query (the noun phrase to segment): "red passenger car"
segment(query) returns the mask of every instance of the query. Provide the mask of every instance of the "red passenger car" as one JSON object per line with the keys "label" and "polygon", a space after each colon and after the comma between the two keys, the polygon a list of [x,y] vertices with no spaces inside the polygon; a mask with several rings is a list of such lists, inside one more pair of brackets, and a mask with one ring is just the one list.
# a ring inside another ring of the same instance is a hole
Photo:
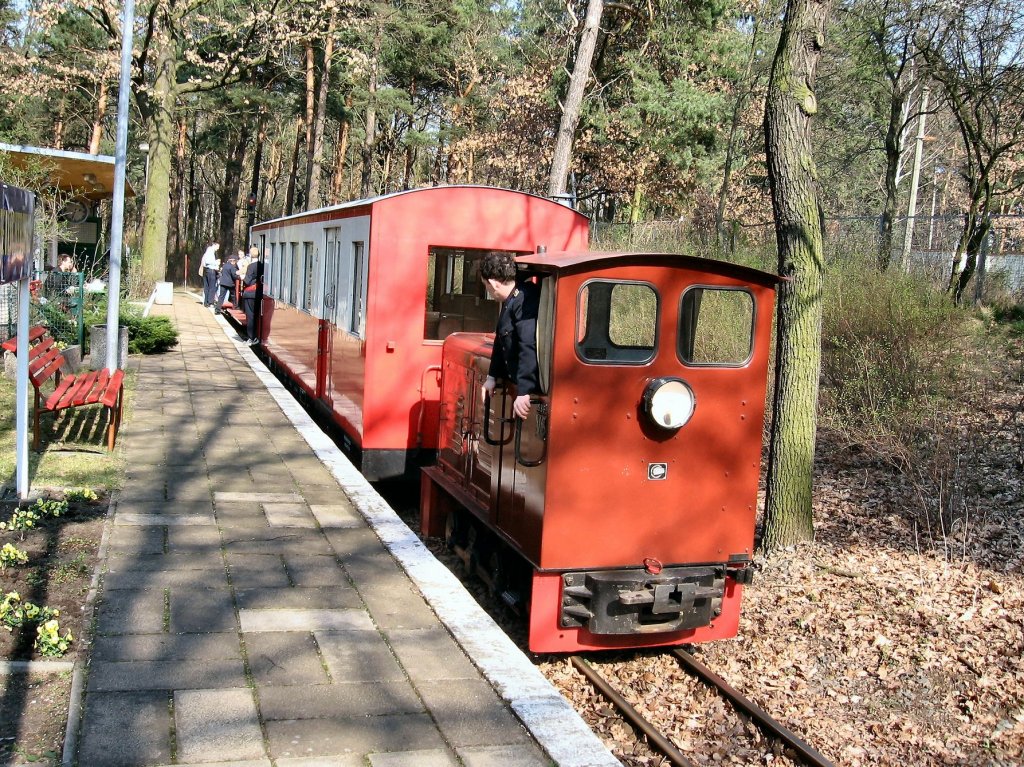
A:
{"label": "red passenger car", "polygon": [[533,195],[486,187],[452,186],[421,189],[343,204],[261,223],[253,227],[252,238],[264,255],[264,295],[261,322],[261,342],[271,363],[342,429],[344,446],[370,480],[398,476],[414,468],[417,452],[436,449],[441,343],[453,331],[493,331],[498,306],[487,298],[477,274],[478,260],[490,249],[528,255],[543,246],[550,250],[587,248],[588,219],[569,208]]}
{"label": "red passenger car", "polygon": [[537,336],[542,392],[526,421],[511,417],[511,399],[505,391],[488,397],[482,389],[491,347],[491,336],[457,333],[444,342],[440,443],[437,465],[424,470],[421,501],[423,531],[441,536],[509,602],[528,612],[530,650],[554,652],[691,643],[733,636],[737,632],[742,584],[749,582],[762,445],[762,432],[776,276],[732,264],[677,255],[573,253],[520,256],[521,276],[542,286]]}

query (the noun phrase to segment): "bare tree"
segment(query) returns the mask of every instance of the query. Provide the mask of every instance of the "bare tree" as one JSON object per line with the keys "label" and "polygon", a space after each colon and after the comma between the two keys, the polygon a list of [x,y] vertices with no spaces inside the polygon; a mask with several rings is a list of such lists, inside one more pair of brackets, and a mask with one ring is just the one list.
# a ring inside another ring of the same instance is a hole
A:
{"label": "bare tree", "polygon": [[603,0],[588,0],[587,11],[567,94],[562,107],[562,113],[554,150],[547,194],[552,197],[564,194],[572,155],[572,147],[580,117],[584,94],[590,77],[604,5]]}
{"label": "bare tree", "polygon": [[965,160],[961,173],[968,191],[969,202],[950,273],[949,288],[958,304],[976,268],[978,256],[991,228],[991,212],[997,197],[1014,193],[1024,185],[1024,180],[1004,171],[1004,165],[1024,144],[1024,9],[1017,0],[962,0],[936,10],[926,24],[918,42],[929,68],[929,75],[941,85],[945,102],[956,121],[965,149]]}

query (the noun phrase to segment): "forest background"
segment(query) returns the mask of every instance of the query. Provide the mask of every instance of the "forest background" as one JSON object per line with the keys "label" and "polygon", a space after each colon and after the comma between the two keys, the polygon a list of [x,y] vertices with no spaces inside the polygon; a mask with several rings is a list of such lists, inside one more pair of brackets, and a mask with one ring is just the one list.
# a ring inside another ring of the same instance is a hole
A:
{"label": "forest background", "polygon": [[[209,238],[228,250],[243,246],[247,224],[304,209],[427,185],[474,182],[545,194],[559,122],[588,12],[599,6],[600,26],[574,141],[565,195],[594,220],[597,243],[617,244],[654,220],[678,247],[708,251],[774,243],[762,121],[769,73],[778,38],[784,4],[751,0],[650,0],[646,2],[429,0],[257,0],[143,0],[136,7],[129,177],[141,194],[129,209],[126,237],[151,280],[183,276],[185,253],[195,257]],[[874,255],[880,268],[907,256],[903,234],[912,187],[919,205],[914,250],[977,255],[986,247],[1015,250],[1021,201],[1022,11],[1008,1],[859,0],[834,4],[818,73],[814,142],[822,210],[832,240]],[[0,140],[113,155],[121,6],[108,0],[1,0]],[[956,269],[944,256],[934,267],[965,286],[975,267],[969,260]],[[913,154],[919,143],[923,150],[915,182]]]}
{"label": "forest background", "polygon": [[[183,280],[209,239],[228,252],[243,247],[251,223],[334,203],[434,184],[477,183],[563,197],[591,217],[594,247],[638,247],[719,256],[785,272],[776,248],[764,120],[785,5],[754,0],[650,0],[646,2],[429,0],[143,0],[136,5],[128,159],[131,184],[142,193],[129,201],[125,239],[131,250],[127,271],[144,287],[162,279]],[[923,448],[934,459],[936,443],[923,436],[920,414],[966,404],[952,383],[964,344],[976,340],[971,315],[958,308],[985,257],[1017,265],[989,277],[984,298],[998,317],[1020,318],[1024,134],[1024,8],[1012,0],[850,0],[820,4],[827,13],[824,35],[800,30],[798,45],[824,50],[808,80],[782,84],[813,124],[813,156],[799,157],[788,174],[814,178],[826,248],[806,265],[824,285],[821,375],[825,424],[841,425],[851,444],[881,445],[887,461],[906,467]],[[0,141],[113,154],[122,6],[107,0],[0,0]],[[564,179],[554,180],[560,136],[576,108],[573,83],[584,86]],[[60,232],[62,199],[42,195],[43,227]],[[802,412],[818,410],[813,390],[799,392]]]}

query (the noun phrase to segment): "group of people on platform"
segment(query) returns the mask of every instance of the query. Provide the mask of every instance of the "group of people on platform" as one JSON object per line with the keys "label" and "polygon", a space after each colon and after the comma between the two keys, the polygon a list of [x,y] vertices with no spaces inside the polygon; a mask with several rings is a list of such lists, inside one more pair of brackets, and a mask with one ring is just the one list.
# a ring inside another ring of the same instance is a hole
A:
{"label": "group of people on platform", "polygon": [[210,242],[201,259],[199,267],[199,274],[203,281],[204,295],[203,304],[216,314],[222,314],[225,301],[236,291],[236,284],[240,283],[240,302],[246,318],[246,332],[242,340],[252,346],[259,342],[255,326],[255,309],[257,290],[259,279],[259,250],[254,244],[247,253],[242,248],[222,261],[218,256],[219,244],[215,242]]}

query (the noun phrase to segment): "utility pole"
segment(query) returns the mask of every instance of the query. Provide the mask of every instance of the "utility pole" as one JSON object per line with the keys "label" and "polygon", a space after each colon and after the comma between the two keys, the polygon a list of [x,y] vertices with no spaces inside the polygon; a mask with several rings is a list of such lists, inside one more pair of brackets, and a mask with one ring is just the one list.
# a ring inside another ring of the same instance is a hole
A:
{"label": "utility pole", "polygon": [[908,210],[905,232],[905,238],[900,263],[901,268],[906,271],[909,267],[910,256],[916,212],[917,196],[923,145],[925,137],[925,131],[929,94],[929,89],[926,85],[922,91],[920,110],[919,127],[917,136]]}

